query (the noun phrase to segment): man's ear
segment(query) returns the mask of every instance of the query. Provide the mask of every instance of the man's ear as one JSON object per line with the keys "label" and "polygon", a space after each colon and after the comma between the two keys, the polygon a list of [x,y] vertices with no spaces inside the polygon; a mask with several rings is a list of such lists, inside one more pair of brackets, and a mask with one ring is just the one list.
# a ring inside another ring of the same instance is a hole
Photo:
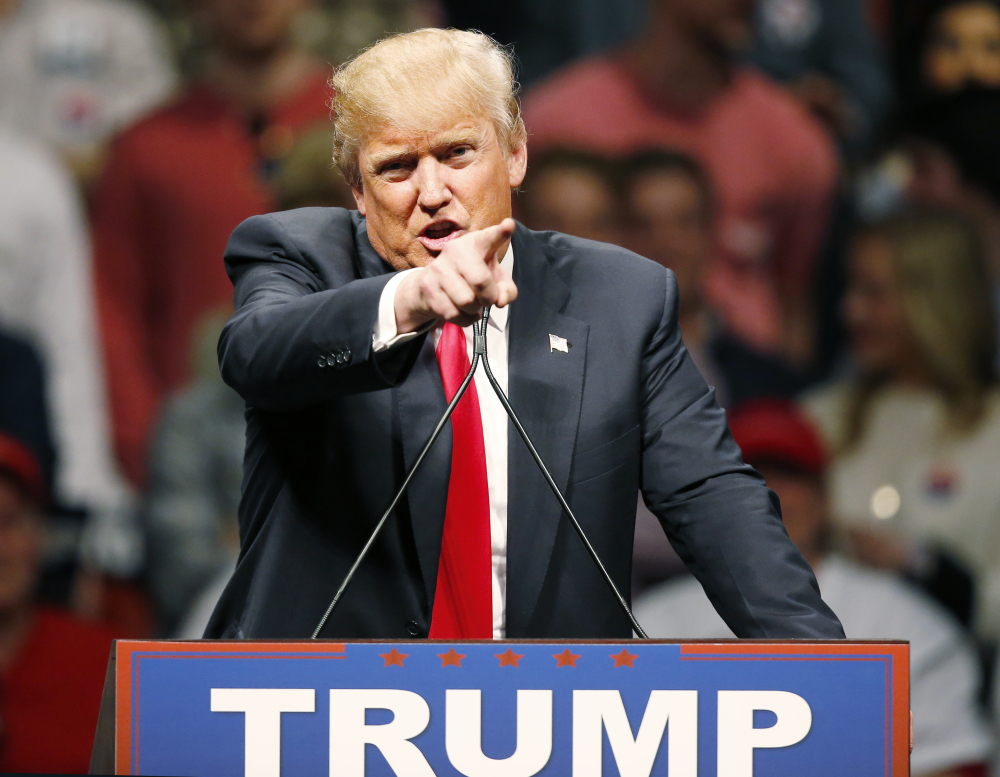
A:
{"label": "man's ear", "polygon": [[352,186],[351,189],[353,195],[359,212],[362,216],[366,216],[366,209],[363,189],[356,188]]}
{"label": "man's ear", "polygon": [[520,186],[525,176],[527,167],[527,147],[526,140],[522,140],[509,152],[507,160],[509,175],[509,184],[511,189],[515,189]]}

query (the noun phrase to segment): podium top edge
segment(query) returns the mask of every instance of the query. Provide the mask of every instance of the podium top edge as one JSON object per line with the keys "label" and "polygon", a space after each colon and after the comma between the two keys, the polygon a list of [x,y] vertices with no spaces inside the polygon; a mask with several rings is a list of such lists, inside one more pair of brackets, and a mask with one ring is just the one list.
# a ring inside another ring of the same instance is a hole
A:
{"label": "podium top edge", "polygon": [[757,639],[584,639],[453,639],[334,639],[282,638],[273,639],[119,639],[114,642],[161,644],[211,644],[230,645],[239,644],[318,645],[374,644],[413,645],[459,645],[464,644],[509,645],[530,644],[615,645],[625,644],[690,645],[774,645],[778,646],[793,645],[824,645],[839,646],[852,645],[865,646],[909,645],[909,640],[872,639],[866,640],[848,640],[794,639],[779,640]]}

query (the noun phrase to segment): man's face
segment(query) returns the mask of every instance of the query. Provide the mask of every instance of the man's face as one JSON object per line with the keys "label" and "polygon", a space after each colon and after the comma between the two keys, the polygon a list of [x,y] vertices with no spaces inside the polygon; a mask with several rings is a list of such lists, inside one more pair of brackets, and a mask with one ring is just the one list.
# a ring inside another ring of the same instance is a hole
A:
{"label": "man's face", "polygon": [[891,376],[912,371],[923,363],[921,348],[906,316],[902,292],[894,267],[892,246],[886,241],[875,237],[864,237],[854,243],[849,262],[849,284],[843,303],[846,323],[850,334],[852,355],[865,374]]}
{"label": "man's face", "polygon": [[24,606],[32,597],[37,577],[41,542],[41,517],[28,498],[6,476],[0,476],[0,613]]}
{"label": "man's face", "polygon": [[526,169],[527,153],[523,143],[505,154],[491,122],[485,119],[465,118],[421,133],[385,127],[367,139],[358,154],[362,188],[353,192],[359,211],[366,217],[369,237],[375,250],[397,269],[425,266],[437,257],[447,243],[462,234],[495,225],[511,215],[511,189],[521,184]]}
{"label": "man's face", "polygon": [[680,171],[662,170],[637,174],[629,186],[628,201],[632,224],[628,232],[630,248],[674,271],[677,276],[683,309],[692,309],[698,306],[704,272],[711,255],[713,244],[711,217],[705,195],[700,185],[691,176]]}
{"label": "man's face", "polygon": [[229,50],[247,56],[258,56],[267,54],[288,41],[291,35],[291,26],[295,17],[309,5],[309,0],[200,0],[200,10],[218,44]]}
{"label": "man's face", "polygon": [[611,185],[597,172],[581,166],[552,166],[536,175],[531,184],[531,192],[525,192],[527,199],[526,219],[532,229],[551,230],[603,242],[618,242],[615,193]]}
{"label": "man's face", "polygon": [[945,9],[936,20],[924,58],[925,79],[932,91],[949,92],[957,90],[970,83],[993,88],[1000,88],[1000,11],[989,2],[967,2]]}
{"label": "man's face", "polygon": [[683,29],[690,33],[732,53],[743,51],[751,44],[753,36],[753,16],[757,0],[658,0],[661,5]]}

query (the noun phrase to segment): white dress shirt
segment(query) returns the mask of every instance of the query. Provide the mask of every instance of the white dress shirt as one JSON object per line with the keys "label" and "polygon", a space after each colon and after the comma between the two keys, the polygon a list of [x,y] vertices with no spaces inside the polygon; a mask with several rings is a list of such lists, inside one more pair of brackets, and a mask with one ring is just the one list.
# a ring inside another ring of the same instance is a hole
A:
{"label": "white dress shirt", "polygon": [[[507,515],[508,493],[507,454],[508,417],[488,380],[484,368],[479,364],[474,379],[482,418],[489,498],[491,533],[493,630],[493,639],[502,639],[505,635],[507,544]],[[397,287],[407,273],[414,270],[407,270],[396,274],[385,287],[380,299],[378,318],[373,335],[374,351],[379,352],[412,339],[427,330],[397,335],[394,300]],[[508,388],[508,308],[491,308],[487,331],[487,349],[491,371],[506,395]],[[512,276],[514,256],[510,246],[500,265]],[[471,326],[464,328],[470,364],[473,354],[473,331]],[[434,325],[432,334],[436,346],[441,336],[442,326]]]}

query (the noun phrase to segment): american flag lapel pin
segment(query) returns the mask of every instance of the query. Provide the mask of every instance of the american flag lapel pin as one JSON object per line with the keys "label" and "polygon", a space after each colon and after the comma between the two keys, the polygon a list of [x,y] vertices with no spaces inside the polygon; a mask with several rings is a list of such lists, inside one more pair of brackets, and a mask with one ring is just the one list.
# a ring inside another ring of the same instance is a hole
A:
{"label": "american flag lapel pin", "polygon": [[566,339],[553,334],[549,334],[549,340],[550,352],[559,351],[564,353],[568,353],[569,344]]}

